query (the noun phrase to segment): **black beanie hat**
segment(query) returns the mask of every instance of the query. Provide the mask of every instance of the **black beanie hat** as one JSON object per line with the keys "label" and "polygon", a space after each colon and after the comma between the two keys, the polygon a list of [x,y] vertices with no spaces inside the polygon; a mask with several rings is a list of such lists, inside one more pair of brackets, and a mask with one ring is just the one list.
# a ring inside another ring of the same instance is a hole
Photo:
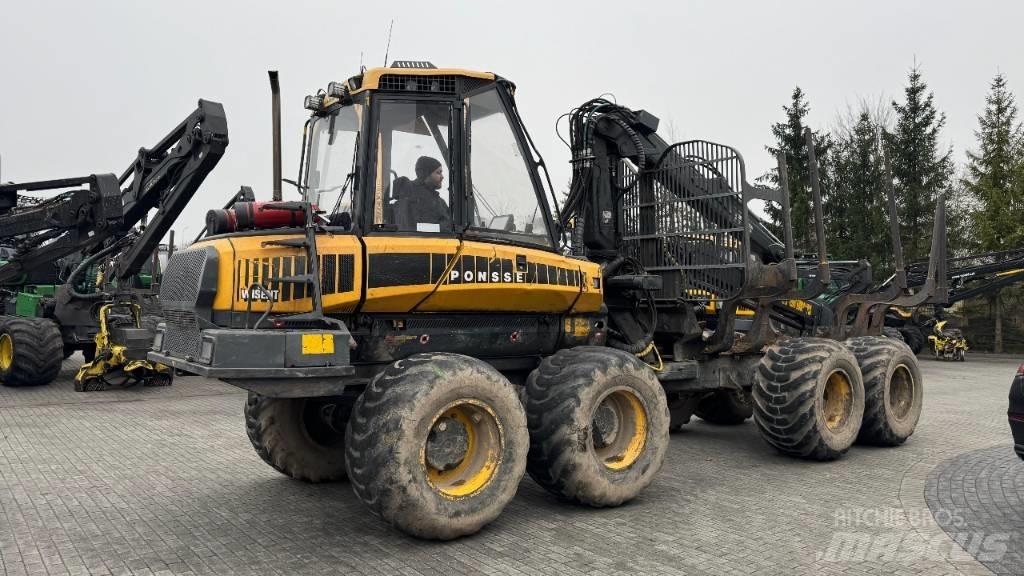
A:
{"label": "black beanie hat", "polygon": [[415,172],[418,179],[422,179],[434,172],[437,168],[441,167],[441,163],[437,160],[431,157],[425,156],[420,156],[416,162],[415,167]]}

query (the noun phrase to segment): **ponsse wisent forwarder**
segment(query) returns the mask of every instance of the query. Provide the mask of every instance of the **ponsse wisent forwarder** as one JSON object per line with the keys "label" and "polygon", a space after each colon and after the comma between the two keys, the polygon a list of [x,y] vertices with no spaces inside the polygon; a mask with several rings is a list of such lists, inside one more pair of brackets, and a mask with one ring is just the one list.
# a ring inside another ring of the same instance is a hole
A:
{"label": "ponsse wisent forwarder", "polygon": [[[780,302],[815,297],[828,283],[828,263],[822,259],[816,281],[799,281],[788,222],[785,242],[775,238],[746,208],[755,197],[788,205],[787,194],[747,184],[741,156],[729,147],[697,141],[668,145],[656,135],[657,117],[597,99],[569,114],[574,175],[565,207],[555,207],[545,169],[518,114],[513,83],[494,74],[434,67],[426,62],[402,62],[363,72],[305,101],[311,115],[304,134],[297,201],[280,201],[280,155],[276,152],[274,201],[241,203],[208,214],[207,237],[171,257],[160,294],[166,322],[158,329],[150,359],[246,388],[245,426],[259,456],[290,477],[315,482],[349,479],[356,493],[374,512],[403,531],[422,537],[448,539],[475,532],[498,516],[515,493],[525,471],[553,494],[593,506],[614,506],[632,499],[655,478],[666,452],[670,429],[696,414],[713,423],[737,424],[753,415],[766,441],[788,455],[821,460],[837,458],[856,440],[897,445],[912,433],[921,409],[921,376],[907,347],[882,337],[874,300],[850,311],[870,319],[824,338],[779,334],[770,312]],[[818,199],[816,224],[821,255],[825,253]],[[275,97],[275,125],[280,124],[275,72],[271,74]],[[740,304],[754,315],[737,318]]]}

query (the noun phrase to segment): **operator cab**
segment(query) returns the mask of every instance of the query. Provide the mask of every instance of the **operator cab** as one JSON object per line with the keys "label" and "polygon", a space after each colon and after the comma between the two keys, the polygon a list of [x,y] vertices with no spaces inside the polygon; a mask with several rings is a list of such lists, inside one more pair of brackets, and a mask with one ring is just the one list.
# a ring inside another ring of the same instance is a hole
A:
{"label": "operator cab", "polygon": [[540,164],[515,109],[513,83],[491,73],[437,68],[427,62],[394,62],[391,67],[370,69],[341,83],[332,82],[326,91],[306,98],[306,107],[313,112],[307,124],[300,173],[300,188],[324,213],[330,224],[360,235],[459,237],[553,250],[557,245],[548,198],[539,173]]}

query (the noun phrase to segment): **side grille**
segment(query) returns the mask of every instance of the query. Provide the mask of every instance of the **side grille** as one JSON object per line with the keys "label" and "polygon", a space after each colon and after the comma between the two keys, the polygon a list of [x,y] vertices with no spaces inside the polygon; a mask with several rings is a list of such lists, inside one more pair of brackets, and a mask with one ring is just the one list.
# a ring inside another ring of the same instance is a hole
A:
{"label": "side grille", "polygon": [[195,313],[191,311],[175,310],[164,310],[165,322],[164,349],[176,356],[185,357],[195,357],[199,355],[201,339],[199,333],[199,325]]}
{"label": "side grille", "polygon": [[194,305],[200,288],[200,281],[206,262],[208,254],[205,250],[183,250],[173,254],[168,263],[161,287],[160,295],[161,301],[165,308],[170,304],[178,303]]}
{"label": "side grille", "polygon": [[212,314],[211,305],[216,292],[218,258],[216,250],[211,247],[184,250],[174,253],[169,260],[161,287],[160,297],[165,319],[165,330],[163,344],[163,351],[178,357],[197,357],[201,348],[200,316],[209,320]]}

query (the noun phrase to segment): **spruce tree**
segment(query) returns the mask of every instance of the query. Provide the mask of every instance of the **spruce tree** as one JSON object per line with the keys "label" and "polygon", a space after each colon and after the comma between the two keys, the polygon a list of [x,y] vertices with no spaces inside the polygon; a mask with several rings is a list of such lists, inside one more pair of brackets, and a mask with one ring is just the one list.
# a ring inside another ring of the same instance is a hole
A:
{"label": "spruce tree", "polygon": [[889,236],[881,139],[882,128],[864,105],[853,124],[833,135],[833,146],[830,156],[830,187],[827,194],[826,216],[830,255],[836,259],[865,259],[872,263],[877,279],[887,274],[891,268],[891,252]]}
{"label": "spruce tree", "polygon": [[[794,241],[797,253],[809,253],[815,249],[812,197],[810,183],[810,173],[806,142],[804,136],[805,119],[810,110],[810,104],[806,101],[804,92],[797,85],[792,93],[790,106],[782,106],[787,119],[772,125],[772,133],[776,142],[776,146],[766,146],[766,150],[775,158],[780,149],[785,152],[787,160],[787,170],[790,193],[791,217]],[[813,131],[817,160],[822,167],[826,164],[826,157],[831,146],[831,141],[827,134]],[[771,221],[773,230],[781,237],[782,218],[781,207],[769,203],[765,210]],[[778,176],[777,169],[773,169],[758,180],[778,185]],[[825,173],[822,168],[819,172],[824,179]]]}
{"label": "spruce tree", "polygon": [[[977,202],[979,209],[972,214],[973,231],[980,249],[987,251],[1000,251],[1024,245],[1024,130],[1017,120],[1017,109],[1014,96],[1008,89],[1004,74],[997,74],[991,83],[984,113],[978,116],[979,128],[975,133],[979,150],[968,152],[968,165],[964,185]],[[995,326],[994,352],[1002,352],[1002,309],[999,291],[990,296]]]}
{"label": "spruce tree", "polygon": [[945,115],[937,111],[934,104],[934,96],[923,79],[919,68],[915,65],[909,73],[904,103],[892,102],[897,117],[893,133],[886,134],[902,228],[904,251],[907,262],[924,259],[929,255],[936,196],[947,189],[953,172],[952,150],[939,151],[939,134],[945,123]]}

